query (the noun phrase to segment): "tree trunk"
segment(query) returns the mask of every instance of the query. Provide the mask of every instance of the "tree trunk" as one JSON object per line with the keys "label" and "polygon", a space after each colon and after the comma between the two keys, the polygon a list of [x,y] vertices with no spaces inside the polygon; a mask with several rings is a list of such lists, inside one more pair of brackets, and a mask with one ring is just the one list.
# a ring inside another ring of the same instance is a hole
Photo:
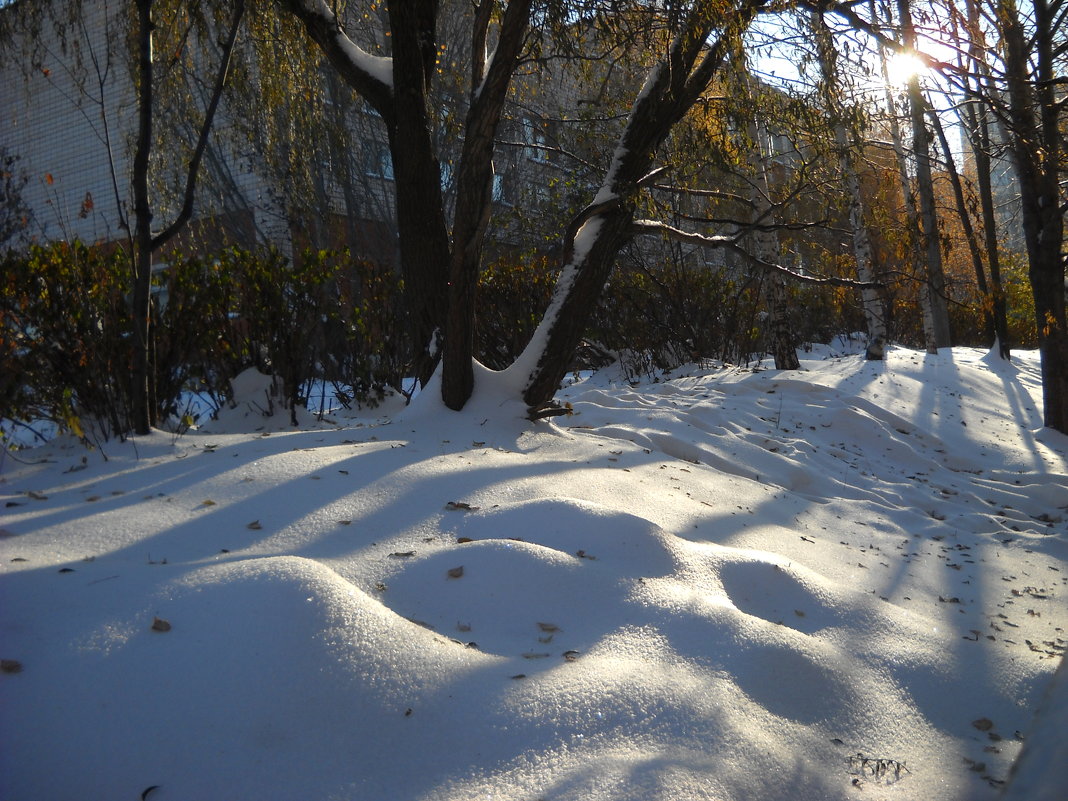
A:
{"label": "tree trunk", "polygon": [[413,369],[421,384],[427,383],[437,364],[448,304],[449,239],[442,197],[440,167],[434,149],[427,104],[427,91],[438,59],[436,33],[438,0],[394,0],[388,4],[392,58],[392,80],[386,84],[381,75],[365,67],[377,58],[360,50],[343,32],[339,21],[328,4],[299,0],[282,0],[284,6],[302,22],[306,31],[344,81],[357,92],[381,115],[386,125],[393,167],[399,250],[415,356]]}
{"label": "tree trunk", "polygon": [[[848,199],[850,227],[858,280],[867,285],[875,281],[874,252],[870,233],[864,218],[864,205],[862,188],[853,153],[857,147],[857,137],[847,129],[836,60],[829,31],[821,13],[813,13],[812,25],[816,34],[826,107],[831,117],[840,169],[844,178]],[[869,360],[880,360],[884,358],[887,339],[887,318],[886,305],[879,289],[872,287],[866,287],[860,291],[868,338],[866,355]]]}
{"label": "tree trunk", "polygon": [[994,207],[991,171],[989,126],[986,109],[974,109],[973,117],[977,136],[973,151],[983,221],[984,243],[990,275],[990,295],[987,301],[990,305],[994,331],[998,343],[1000,356],[1007,360],[1011,357],[1011,343],[1009,338],[1006,301],[1000,271],[1000,253],[997,236],[997,223]]}
{"label": "tree trunk", "polygon": [[992,343],[996,336],[993,315],[993,307],[988,301],[990,295],[978,239],[970,215],[964,193],[963,185],[954,160],[946,134],[940,120],[935,112],[929,108],[929,116],[944,155],[946,170],[951,184],[958,213],[976,276],[977,285],[984,302],[983,312],[984,326],[988,339]]}
{"label": "tree trunk", "polygon": [[[617,252],[632,234],[636,197],[646,179],[659,146],[712,80],[765,0],[747,0],[730,12],[707,0],[690,5],[663,59],[653,67],[633,105],[602,187],[592,203],[571,222],[565,240],[564,266],[549,307],[528,346],[510,369],[526,374],[523,398],[532,409],[549,404],[564,375],[613,265]],[[711,40],[713,30],[718,27],[717,37]]]}
{"label": "tree trunk", "polygon": [[461,410],[473,392],[474,382],[473,366],[476,293],[484,242],[492,207],[493,163],[494,143],[508,90],[528,25],[531,0],[511,0],[505,10],[494,55],[487,68],[482,56],[491,0],[483,0],[473,36],[472,99],[465,126],[465,135],[457,175],[457,194],[449,275],[448,310],[443,361],[442,396],[445,405],[454,410]]}
{"label": "tree trunk", "polygon": [[[750,202],[753,210],[753,221],[755,225],[751,238],[754,254],[760,262],[776,264],[780,261],[778,237],[774,232],[761,227],[769,224],[772,211],[769,185],[762,152],[758,124],[752,117],[747,126],[751,180]],[[784,278],[780,272],[765,269],[763,279],[763,293],[768,319],[767,329],[775,368],[781,370],[798,370],[800,366],[795,338],[789,324],[788,303]]]}
{"label": "tree trunk", "polygon": [[974,75],[967,83],[962,113],[965,131],[973,154],[983,227],[984,245],[990,277],[989,294],[984,299],[1001,359],[1011,359],[1011,343],[1009,339],[1006,303],[1000,271],[1000,254],[997,238],[997,223],[994,208],[993,189],[991,177],[991,147],[989,111],[982,103],[983,86],[991,87],[989,68],[985,63],[979,11],[977,0],[966,0],[968,33],[967,62],[962,52],[958,64],[969,64]]}
{"label": "tree trunk", "polygon": [[427,91],[437,55],[435,30],[437,11],[437,0],[394,0],[388,6],[393,50],[393,100],[389,115],[385,115],[393,161],[400,254],[416,352],[415,373],[424,385],[436,366],[445,325],[448,300],[448,267],[450,247],[441,189],[440,165],[435,155],[427,103]]}
{"label": "tree trunk", "polygon": [[[1042,365],[1044,425],[1068,434],[1068,332],[1065,313],[1064,266],[1061,250],[1063,243],[1063,222],[1058,181],[1058,172],[1063,144],[1059,128],[1059,107],[1054,86],[1053,20],[1047,0],[1034,0],[1034,52],[1029,52],[1017,9],[1012,0],[1002,0],[998,8],[1005,45],[1004,63],[1008,87],[1009,128],[1017,177],[1020,185],[1023,229],[1027,249]],[[1030,75],[1029,60],[1033,55],[1037,74]]]}
{"label": "tree trunk", "polygon": [[[926,345],[928,353],[937,353],[938,349],[952,346],[951,340],[943,265],[933,184],[929,137],[924,120],[926,103],[919,81],[919,76],[915,74],[909,78],[906,93],[912,130],[912,139],[916,173],[917,192],[920,200],[920,230],[925,260],[923,293],[926,297],[928,320]],[[904,43],[907,48],[915,51],[916,37],[912,21],[909,0],[898,0]]]}
{"label": "tree trunk", "polygon": [[152,212],[148,191],[149,157],[152,145],[153,61],[153,39],[154,23],[152,17],[153,0],[137,0],[137,60],[138,126],[132,178],[134,201],[134,276],[133,295],[134,361],[132,375],[132,427],[138,435],[147,435],[155,422],[151,388],[151,304]]}

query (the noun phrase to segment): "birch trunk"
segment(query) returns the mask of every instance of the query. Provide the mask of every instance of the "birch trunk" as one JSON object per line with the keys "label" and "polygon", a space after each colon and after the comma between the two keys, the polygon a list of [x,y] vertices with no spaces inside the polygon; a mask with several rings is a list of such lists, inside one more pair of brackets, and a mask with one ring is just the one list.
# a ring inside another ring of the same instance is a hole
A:
{"label": "birch trunk", "polygon": [[[840,168],[846,187],[853,252],[859,281],[868,284],[875,282],[874,250],[869,229],[865,222],[862,188],[853,153],[858,145],[856,137],[847,129],[835,54],[829,33],[821,14],[813,14],[812,24],[816,34],[819,60],[823,77],[824,98],[833,123],[835,144]],[[873,287],[865,287],[860,291],[868,338],[866,353],[868,359],[879,360],[884,358],[887,339],[887,315],[885,302],[879,290]]]}

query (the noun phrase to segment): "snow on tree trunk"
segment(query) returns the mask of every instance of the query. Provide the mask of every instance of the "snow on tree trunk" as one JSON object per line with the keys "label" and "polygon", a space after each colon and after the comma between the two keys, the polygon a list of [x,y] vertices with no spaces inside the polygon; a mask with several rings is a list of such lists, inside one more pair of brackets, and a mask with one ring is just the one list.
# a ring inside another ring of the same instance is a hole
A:
{"label": "snow on tree trunk", "polygon": [[619,249],[631,236],[637,194],[647,179],[655,154],[676,123],[686,114],[734,49],[765,0],[742,0],[738,6],[729,10],[710,0],[689,5],[664,56],[650,71],[642,89],[635,100],[602,187],[590,205],[573,220],[566,234],[564,266],[548,309],[526,349],[507,371],[523,376],[523,398],[533,409],[549,403],[567,370],[571,358],[608,277]]}

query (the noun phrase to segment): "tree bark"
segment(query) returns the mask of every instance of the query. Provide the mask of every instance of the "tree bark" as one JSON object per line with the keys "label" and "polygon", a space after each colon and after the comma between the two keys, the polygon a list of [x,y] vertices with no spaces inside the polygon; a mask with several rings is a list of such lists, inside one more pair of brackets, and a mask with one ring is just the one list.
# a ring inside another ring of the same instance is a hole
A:
{"label": "tree bark", "polygon": [[483,55],[489,16],[490,0],[483,0],[478,10],[472,45],[472,98],[465,125],[465,134],[457,175],[457,196],[452,233],[452,249],[449,274],[448,308],[442,370],[442,397],[446,407],[459,411],[466,403],[474,389],[473,363],[476,293],[484,242],[492,207],[493,161],[494,144],[509,86],[516,67],[529,22],[531,0],[511,0],[504,13],[494,54],[487,68]]}
{"label": "tree bark", "polygon": [[[1047,0],[1034,0],[1033,50],[1029,49],[1014,0],[1001,0],[997,5],[1005,47],[1004,61],[1008,92],[1008,124],[1015,167],[1020,187],[1023,230],[1026,243],[1042,366],[1044,425],[1068,434],[1068,330],[1065,313],[1063,242],[1063,221],[1058,180],[1063,143],[1059,129],[1059,114],[1063,105],[1056,96],[1054,78],[1053,16]],[[1029,61],[1032,56],[1036,65],[1034,76],[1030,71]]]}
{"label": "tree bark", "polygon": [[[913,74],[908,80],[906,93],[912,130],[912,141],[916,173],[917,192],[920,202],[920,231],[925,259],[925,279],[922,291],[926,298],[927,312],[929,316],[926,345],[928,353],[937,353],[938,349],[952,346],[942,256],[940,243],[932,174],[929,137],[924,120],[926,103],[917,75]],[[916,37],[911,15],[910,0],[898,0],[898,9],[901,20],[904,45],[912,52],[916,47]]]}
{"label": "tree bark", "polygon": [[153,134],[152,106],[153,102],[153,0],[137,0],[137,82],[138,128],[133,164],[132,185],[134,200],[134,280],[132,306],[134,337],[134,359],[132,379],[132,424],[136,434],[147,435],[154,423],[151,383],[151,307],[152,213],[148,185],[149,163]]}

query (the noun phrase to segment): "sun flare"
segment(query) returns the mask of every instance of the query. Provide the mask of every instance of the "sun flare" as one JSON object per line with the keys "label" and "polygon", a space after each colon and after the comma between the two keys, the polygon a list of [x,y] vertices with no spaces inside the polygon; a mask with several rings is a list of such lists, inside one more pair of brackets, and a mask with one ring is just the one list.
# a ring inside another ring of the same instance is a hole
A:
{"label": "sun flare", "polygon": [[896,86],[903,86],[914,76],[923,74],[927,68],[924,62],[915,54],[900,52],[892,55],[887,62],[887,79],[890,84]]}

